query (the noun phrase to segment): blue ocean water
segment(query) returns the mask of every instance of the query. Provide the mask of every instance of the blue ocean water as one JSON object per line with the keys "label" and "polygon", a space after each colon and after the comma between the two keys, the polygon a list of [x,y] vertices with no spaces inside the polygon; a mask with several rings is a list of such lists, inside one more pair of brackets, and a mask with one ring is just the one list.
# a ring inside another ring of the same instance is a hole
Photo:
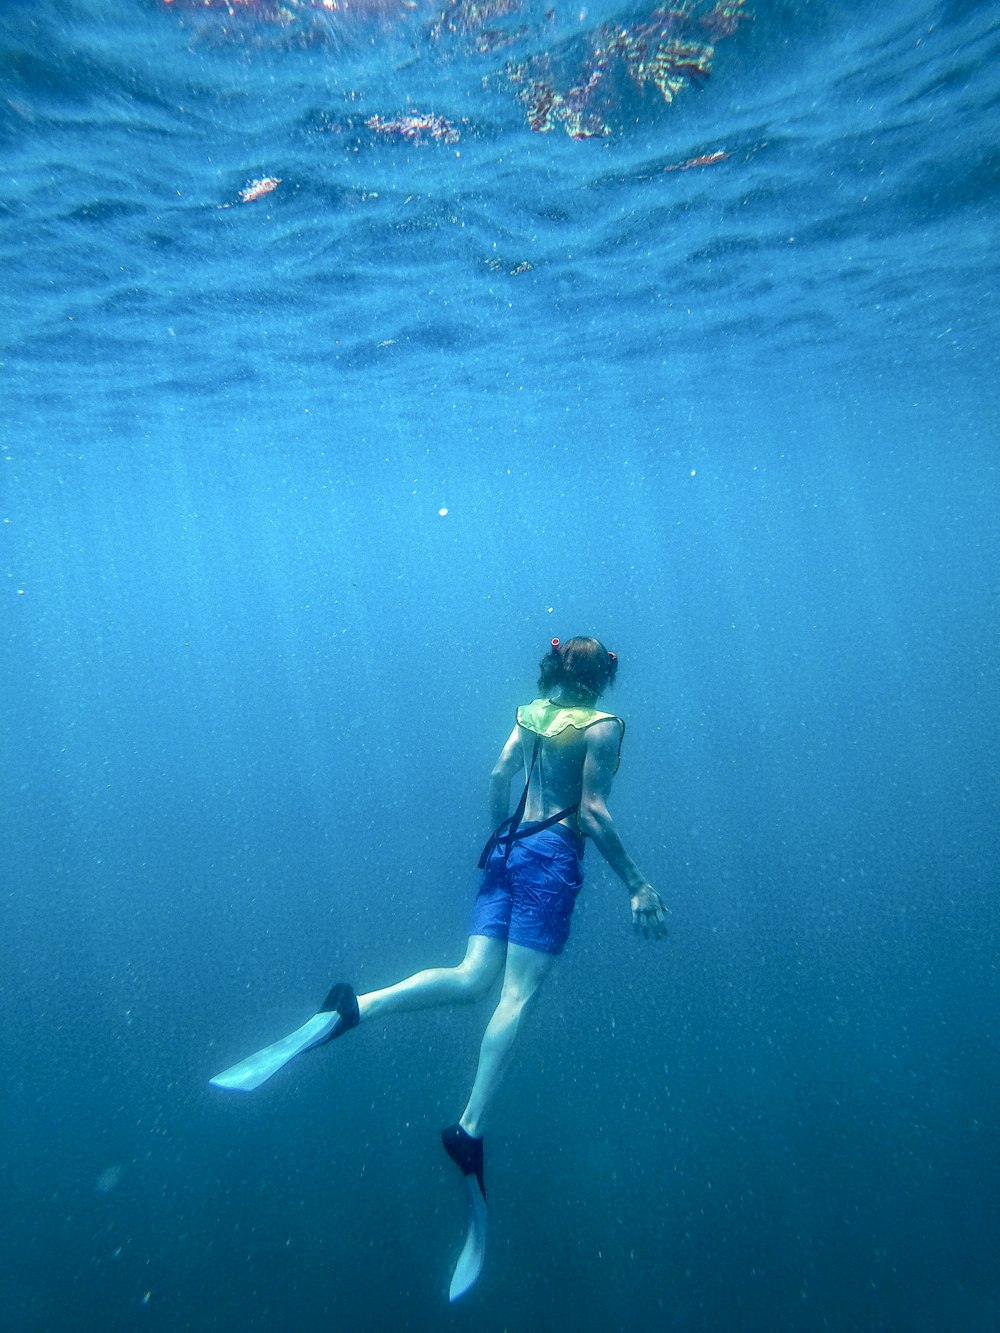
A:
{"label": "blue ocean water", "polygon": [[[997,1048],[998,468],[997,205],[1000,30],[994,5],[969,3],[555,6],[510,2],[355,6],[8,0],[0,8],[3,314],[0,959],[2,1089],[0,1323],[11,1330],[411,1330],[984,1333],[1000,1326]],[[612,806],[627,845],[671,908],[671,937],[657,946],[632,937],[624,893],[592,850],[570,946],[546,987],[500,1099],[489,1139],[491,1253],[476,1291],[450,1309],[445,1294],[464,1225],[463,1199],[436,1136],[464,1105],[488,1008],[405,1016],[302,1059],[250,1097],[220,1094],[208,1077],[307,1018],[338,976],[367,989],[460,955],[486,826],[486,777],[550,637],[598,633],[622,661],[612,704],[629,726]],[[670,103],[649,73],[661,39],[669,49]]]}

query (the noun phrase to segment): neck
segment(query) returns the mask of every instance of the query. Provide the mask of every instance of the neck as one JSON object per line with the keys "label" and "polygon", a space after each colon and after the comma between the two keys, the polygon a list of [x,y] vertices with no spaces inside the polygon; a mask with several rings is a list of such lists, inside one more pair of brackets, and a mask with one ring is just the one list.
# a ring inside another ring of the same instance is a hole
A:
{"label": "neck", "polygon": [[560,688],[550,696],[550,702],[566,707],[593,707],[596,702],[595,698],[589,694],[585,695],[574,691],[565,686]]}

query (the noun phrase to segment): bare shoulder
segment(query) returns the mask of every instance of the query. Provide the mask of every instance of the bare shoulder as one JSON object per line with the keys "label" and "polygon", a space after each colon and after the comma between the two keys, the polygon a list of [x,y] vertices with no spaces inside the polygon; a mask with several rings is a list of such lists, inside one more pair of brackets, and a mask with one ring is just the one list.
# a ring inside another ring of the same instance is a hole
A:
{"label": "bare shoulder", "polygon": [[616,717],[608,717],[592,724],[586,729],[587,753],[599,762],[610,761],[616,765],[621,746],[624,732],[624,724]]}
{"label": "bare shoulder", "polygon": [[509,770],[521,764],[520,729],[516,724],[507,739],[502,749],[496,765],[497,769]]}

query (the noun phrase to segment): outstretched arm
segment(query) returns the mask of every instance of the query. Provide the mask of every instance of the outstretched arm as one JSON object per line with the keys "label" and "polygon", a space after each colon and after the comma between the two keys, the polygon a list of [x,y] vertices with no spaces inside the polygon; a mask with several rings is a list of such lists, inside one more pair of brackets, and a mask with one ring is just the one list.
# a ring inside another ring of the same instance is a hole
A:
{"label": "outstretched arm", "polygon": [[619,742],[618,723],[612,720],[595,724],[587,730],[587,751],[584,764],[582,790],[577,822],[582,831],[591,838],[605,859],[624,884],[629,894],[634,928],[646,937],[659,938],[666,934],[666,912],[658,895],[642,874],[626,850],[607,807],[607,800],[618,761]]}

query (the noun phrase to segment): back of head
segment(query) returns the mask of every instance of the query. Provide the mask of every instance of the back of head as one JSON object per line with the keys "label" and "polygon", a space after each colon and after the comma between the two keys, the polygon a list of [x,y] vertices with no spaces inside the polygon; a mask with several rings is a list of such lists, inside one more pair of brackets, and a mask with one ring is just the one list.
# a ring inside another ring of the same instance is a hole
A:
{"label": "back of head", "polygon": [[575,637],[563,643],[554,638],[550,652],[541,660],[538,687],[541,694],[547,697],[561,688],[594,703],[608,686],[614,683],[618,666],[617,655],[608,651],[598,639],[587,637]]}

